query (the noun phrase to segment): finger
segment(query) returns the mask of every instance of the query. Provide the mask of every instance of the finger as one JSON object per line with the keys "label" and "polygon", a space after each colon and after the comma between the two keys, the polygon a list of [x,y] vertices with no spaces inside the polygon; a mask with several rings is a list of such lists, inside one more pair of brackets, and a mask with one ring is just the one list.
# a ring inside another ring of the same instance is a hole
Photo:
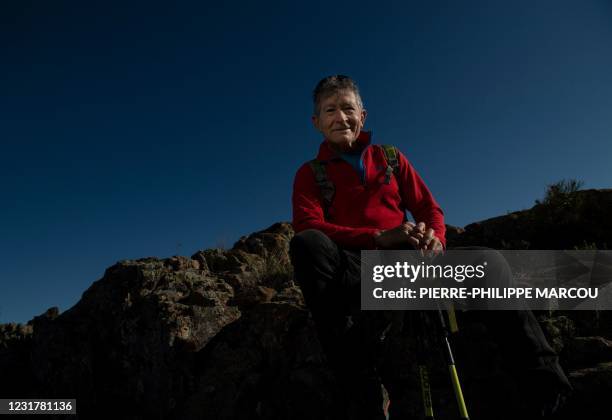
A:
{"label": "finger", "polygon": [[435,251],[439,251],[443,250],[443,247],[440,241],[437,237],[434,237],[430,242],[427,248]]}
{"label": "finger", "polygon": [[423,240],[424,235],[421,233],[413,231],[410,234],[411,237],[416,239],[419,243]]}
{"label": "finger", "polygon": [[413,247],[416,249],[420,248],[419,247],[420,242],[419,239],[416,238],[411,236],[411,237],[408,238],[408,243]]}
{"label": "finger", "polygon": [[415,226],[413,223],[409,222],[405,222],[400,226],[404,232],[408,233],[412,232]]}
{"label": "finger", "polygon": [[432,228],[428,228],[423,238],[423,241],[426,246],[429,246],[430,242],[435,238],[434,234],[434,230]]}
{"label": "finger", "polygon": [[418,230],[418,226],[415,226],[410,232],[411,235],[416,237],[423,238],[425,233],[425,232],[419,229]]}
{"label": "finger", "polygon": [[416,229],[423,233],[425,233],[425,228],[426,226],[424,222],[420,222],[416,225]]}
{"label": "finger", "polygon": [[427,242],[428,243],[423,246],[423,249],[427,257],[432,258],[438,253],[435,250],[437,238],[434,237],[433,239],[429,238]]}

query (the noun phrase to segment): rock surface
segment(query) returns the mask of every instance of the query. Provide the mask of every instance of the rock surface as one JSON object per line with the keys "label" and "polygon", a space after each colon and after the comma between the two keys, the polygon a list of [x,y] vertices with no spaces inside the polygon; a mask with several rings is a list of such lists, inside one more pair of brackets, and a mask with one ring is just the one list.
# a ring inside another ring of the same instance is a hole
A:
{"label": "rock surface", "polygon": [[612,205],[612,189],[592,189],[579,191],[569,194],[560,194],[527,210],[518,211],[467,225],[465,229],[450,227],[447,239],[448,247],[475,245],[490,247],[496,249],[538,249],[547,250],[597,247],[597,249],[607,249],[612,247],[612,220],[609,216]]}

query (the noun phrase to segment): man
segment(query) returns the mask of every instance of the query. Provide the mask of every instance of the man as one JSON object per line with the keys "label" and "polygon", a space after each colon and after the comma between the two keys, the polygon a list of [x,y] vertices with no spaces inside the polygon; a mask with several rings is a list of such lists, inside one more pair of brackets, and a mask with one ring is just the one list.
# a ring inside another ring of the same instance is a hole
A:
{"label": "man", "polygon": [[[314,93],[315,108],[312,123],[326,138],[321,145],[317,159],[325,163],[328,178],[336,187],[336,195],[329,210],[330,217],[326,220],[318,188],[308,163],[302,166],[296,175],[293,198],[294,226],[297,232],[307,229],[317,229],[324,233],[340,246],[349,249],[395,249],[420,243],[430,249],[441,249],[444,242],[445,229],[442,211],[422,180],[403,155],[399,155],[399,176],[403,182],[398,186],[395,176],[388,185],[382,182],[386,176],[387,163],[381,148],[370,147],[371,133],[362,131],[367,114],[363,106],[356,84],[346,76],[332,76],[320,81]],[[407,208],[420,223],[416,228],[413,224],[405,223],[405,213],[401,203],[406,203]]]}
{"label": "man", "polygon": [[[306,163],[296,173],[293,194],[293,224],[296,234],[291,244],[291,254],[296,276],[313,316],[321,343],[339,383],[338,408],[333,418],[366,419],[383,419],[380,375],[391,397],[391,413],[407,414],[400,402],[406,398],[406,382],[401,380],[401,372],[378,367],[380,337],[388,326],[388,322],[381,313],[360,310],[360,249],[424,249],[439,253],[445,246],[445,229],[443,213],[430,191],[404,155],[398,152],[392,163],[384,147],[373,145],[371,133],[362,130],[367,116],[356,83],[346,76],[336,75],[322,79],[313,91],[314,112],[311,123],[324,135],[316,160]],[[542,354],[556,357],[545,341],[540,330],[533,333],[533,315],[520,313],[522,318],[507,321],[529,326],[528,334],[535,336]],[[410,211],[417,223],[406,222],[406,211]]]}

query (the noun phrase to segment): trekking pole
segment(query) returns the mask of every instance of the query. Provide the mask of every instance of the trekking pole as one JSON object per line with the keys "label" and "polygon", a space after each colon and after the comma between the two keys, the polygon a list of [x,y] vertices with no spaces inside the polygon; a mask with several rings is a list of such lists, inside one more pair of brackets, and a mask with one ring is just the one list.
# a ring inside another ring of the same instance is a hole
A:
{"label": "trekking pole", "polygon": [[[437,308],[443,337],[443,347],[444,347],[451,380],[459,409],[460,419],[469,419],[468,413],[457,372],[453,355],[449,339],[449,328],[448,328],[444,318],[444,314],[438,303]],[[451,305],[448,310],[451,327],[456,331],[456,323],[454,315],[454,310]]]}
{"label": "trekking pole", "polygon": [[424,408],[425,420],[434,420],[433,406],[429,376],[425,360],[426,360],[424,337],[424,329],[425,317],[423,313],[419,311],[420,318],[421,318],[417,328],[417,366],[419,375],[422,394],[422,399]]}

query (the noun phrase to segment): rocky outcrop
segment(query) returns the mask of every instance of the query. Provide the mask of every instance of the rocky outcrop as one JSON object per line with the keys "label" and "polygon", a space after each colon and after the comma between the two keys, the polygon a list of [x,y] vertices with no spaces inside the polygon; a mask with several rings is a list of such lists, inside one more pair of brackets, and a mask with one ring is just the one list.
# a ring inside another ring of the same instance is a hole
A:
{"label": "rocky outcrop", "polygon": [[[217,405],[231,401],[234,412],[250,412],[258,408],[237,404],[234,400],[242,395],[250,396],[247,382],[261,390],[261,384],[255,381],[256,364],[261,364],[259,375],[269,377],[275,360],[283,361],[276,369],[286,371],[287,364],[295,363],[303,368],[320,360],[318,345],[299,291],[287,269],[288,259],[287,250],[292,230],[288,224],[277,224],[266,230],[241,239],[232,250],[200,250],[191,257],[153,258],[123,261],[107,269],[103,277],[90,287],[75,306],[60,315],[54,310],[32,320],[27,326],[10,324],[0,326],[0,355],[1,395],[22,397],[44,395],[49,398],[70,395],[77,396],[79,416],[83,418],[117,417],[116,412],[129,419],[174,418],[177,412],[184,412],[183,418],[198,418],[211,405],[201,404],[195,396],[200,392],[209,395],[211,378],[217,378],[215,387],[224,391]],[[232,370],[242,373],[234,378],[233,388],[222,387],[231,377]],[[293,352],[291,362],[283,351],[293,346],[304,353]],[[199,368],[206,375],[205,380],[198,376]],[[217,360],[210,368],[206,362]],[[283,343],[283,333],[289,335]],[[220,415],[226,411],[215,409]]]}
{"label": "rocky outcrop", "polygon": [[470,224],[463,229],[450,226],[447,237],[448,245],[453,247],[475,245],[490,247],[496,249],[537,249],[548,250],[596,247],[600,249],[607,249],[612,246],[612,220],[609,216],[612,205],[612,189],[591,190],[568,193],[560,193],[542,202],[527,210],[517,211],[501,216]]}
{"label": "rocky outcrop", "polygon": [[[103,277],[86,290],[79,303],[60,315],[53,309],[24,325],[0,324],[0,397],[77,397],[79,418],[170,419],[329,419],[333,383],[299,288],[293,283],[287,247],[293,234],[290,224],[280,222],[263,231],[242,238],[229,250],[213,249],[197,251],[192,257],[152,258],[123,261],[107,269]],[[608,246],[612,237],[612,223],[602,216],[612,210],[612,190],[589,190],[567,199],[562,211],[553,209],[550,203],[540,203],[533,208],[459,228],[448,227],[448,241],[450,246],[481,245],[499,248],[546,249],[580,246]],[[609,418],[606,393],[612,391],[611,357],[612,321],[611,313],[573,313],[539,314],[542,327],[558,353],[576,389],[562,418],[577,418],[588,403],[590,419]],[[498,393],[500,382],[492,382],[499,367],[498,349],[477,323],[465,323],[462,337],[456,340],[458,360],[475,418],[486,418],[497,409],[482,395]],[[454,413],[452,394],[435,389],[441,413]],[[433,386],[447,387],[445,369],[432,371]],[[554,226],[564,226],[564,237],[552,233]],[[501,389],[510,395],[517,389]]]}
{"label": "rocky outcrop", "polygon": [[155,408],[155,413],[167,413],[175,408],[177,397],[187,392],[190,384],[185,372],[191,369],[193,353],[203,347],[224,327],[240,317],[239,308],[226,304],[235,294],[230,286],[186,258],[176,258],[161,260],[151,258],[135,261],[124,261],[108,269],[103,278],[92,285],[84,294],[78,304],[52,321],[38,320],[33,321],[32,367],[40,388],[51,391],[54,395],[79,395],[79,408],[86,417],[108,411],[108,415],[122,407],[130,407],[129,416],[152,415],[148,407]]}
{"label": "rocky outcrop", "polygon": [[29,362],[30,361],[29,354],[32,347],[32,325],[11,324],[0,324],[0,379],[0,394],[2,398],[21,397],[31,393],[34,380]]}

